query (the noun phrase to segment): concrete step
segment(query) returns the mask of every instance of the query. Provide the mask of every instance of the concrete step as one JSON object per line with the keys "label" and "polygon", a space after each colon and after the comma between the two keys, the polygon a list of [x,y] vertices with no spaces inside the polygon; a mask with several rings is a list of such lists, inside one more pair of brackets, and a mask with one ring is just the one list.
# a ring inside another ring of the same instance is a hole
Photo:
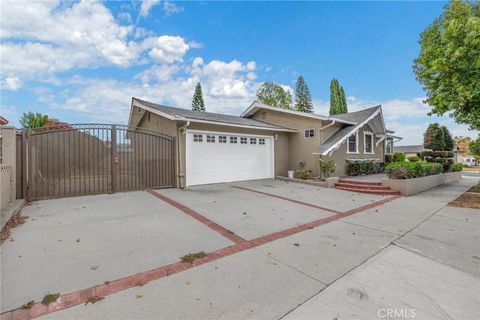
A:
{"label": "concrete step", "polygon": [[335,184],[335,187],[340,187],[355,188],[360,189],[379,190],[390,190],[390,188],[382,185],[372,185],[358,184],[342,182],[340,182]]}
{"label": "concrete step", "polygon": [[376,185],[381,186],[383,182],[365,181],[350,179],[339,179],[338,183],[345,183],[363,185]]}
{"label": "concrete step", "polygon": [[381,190],[367,189],[363,189],[351,187],[335,187],[338,189],[342,190],[355,192],[372,194],[383,195],[399,195],[400,193],[401,192],[390,190]]}

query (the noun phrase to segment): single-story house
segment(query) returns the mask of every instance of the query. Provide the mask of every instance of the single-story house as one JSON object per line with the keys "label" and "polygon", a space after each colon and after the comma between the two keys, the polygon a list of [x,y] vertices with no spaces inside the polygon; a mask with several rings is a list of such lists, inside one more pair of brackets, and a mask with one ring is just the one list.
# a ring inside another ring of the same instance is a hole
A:
{"label": "single-story house", "polygon": [[288,170],[309,169],[314,177],[319,175],[319,158],[335,160],[336,170],[332,176],[346,176],[347,160],[365,160],[384,161],[385,153],[392,154],[394,140],[402,139],[386,129],[381,105],[355,112],[332,116],[326,116],[272,107],[255,101],[239,116],[206,112],[200,112],[182,108],[168,107],[132,97],[129,125],[153,130],[176,138],[177,166],[177,186],[184,187],[203,184],[269,178],[277,176],[287,176]]}
{"label": "single-story house", "polygon": [[406,158],[410,157],[419,156],[424,150],[424,149],[423,145],[410,145],[406,146],[395,146],[395,152],[397,152],[404,153],[404,154]]}

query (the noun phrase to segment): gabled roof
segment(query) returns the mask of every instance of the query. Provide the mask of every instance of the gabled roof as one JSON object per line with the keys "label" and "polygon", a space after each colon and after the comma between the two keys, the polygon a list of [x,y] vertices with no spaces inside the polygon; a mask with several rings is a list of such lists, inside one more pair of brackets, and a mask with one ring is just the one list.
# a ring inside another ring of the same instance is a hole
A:
{"label": "gabled roof", "polygon": [[132,107],[134,106],[142,108],[153,113],[158,114],[171,120],[186,121],[217,124],[217,125],[221,125],[252,128],[257,129],[278,131],[297,132],[296,130],[275,125],[258,120],[231,115],[207,112],[203,112],[180,108],[164,106],[136,98],[132,96]]}
{"label": "gabled roof", "polygon": [[[258,101],[254,101],[241,115],[241,117],[250,117],[256,112],[260,109],[272,110],[278,112],[286,113],[288,114],[323,120],[327,121],[332,120],[331,117],[321,115],[313,113],[303,112],[287,109],[277,107],[273,107],[265,104]],[[338,122],[348,124],[356,124],[348,120],[336,119]]]}
{"label": "gabled roof", "polygon": [[381,117],[381,121],[383,126],[384,134],[385,132],[381,106],[376,106],[374,107],[350,113],[331,116],[332,119],[338,119],[350,121],[355,123],[355,125],[349,125],[342,128],[329,138],[322,144],[318,146],[316,150],[313,154],[326,155],[338,149],[341,144],[349,137],[357,131],[367,123],[376,117],[377,115]]}
{"label": "gabled roof", "polygon": [[347,121],[357,124],[364,121],[367,118],[374,112],[378,109],[382,107],[378,105],[373,107],[354,112],[347,113],[330,116],[330,118]]}

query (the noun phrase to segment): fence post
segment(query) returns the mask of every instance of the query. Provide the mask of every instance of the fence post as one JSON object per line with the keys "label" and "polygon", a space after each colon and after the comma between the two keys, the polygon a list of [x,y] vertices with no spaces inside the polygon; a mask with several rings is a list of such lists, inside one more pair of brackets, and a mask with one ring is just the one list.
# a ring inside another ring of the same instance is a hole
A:
{"label": "fence post", "polygon": [[117,134],[116,125],[112,125],[111,130],[111,181],[112,193],[116,192],[118,188],[117,187],[117,173],[118,175],[117,166],[118,161],[117,156]]}
{"label": "fence post", "polygon": [[22,130],[22,139],[21,148],[22,146],[21,155],[22,160],[21,158],[22,163],[21,165],[21,169],[22,175],[21,173],[22,180],[21,184],[22,188],[22,197],[23,199],[27,199],[27,190],[28,186],[27,177],[28,170],[27,165],[27,129],[23,129],[25,130]]}

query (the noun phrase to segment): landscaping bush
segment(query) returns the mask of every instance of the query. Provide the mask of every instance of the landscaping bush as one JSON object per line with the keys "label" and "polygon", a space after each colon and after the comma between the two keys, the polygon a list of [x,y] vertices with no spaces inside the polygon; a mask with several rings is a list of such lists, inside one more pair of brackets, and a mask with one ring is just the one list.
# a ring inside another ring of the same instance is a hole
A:
{"label": "landscaping bush", "polygon": [[423,164],[426,169],[427,175],[430,175],[439,174],[443,172],[443,167],[441,164],[437,163],[425,163]]}
{"label": "landscaping bush", "polygon": [[330,175],[330,173],[332,173],[335,171],[336,167],[336,165],[334,161],[332,160],[327,160],[319,159],[320,172],[324,174],[323,175],[325,179],[329,177]]}
{"label": "landscaping bush", "polygon": [[404,171],[395,170],[395,174],[392,174],[392,171],[396,168],[404,168],[408,173],[411,178],[416,178],[423,177],[427,175],[439,174],[443,172],[443,168],[442,164],[436,163],[429,163],[422,161],[414,162],[410,162],[404,161],[402,162],[395,162],[390,164],[385,168],[385,172],[389,174],[390,178],[395,179],[408,179],[406,178],[396,178],[395,175],[401,175],[400,173]]}
{"label": "landscaping bush", "polygon": [[452,171],[454,172],[458,172],[463,170],[463,163],[454,163],[452,166]]}
{"label": "landscaping bush", "polygon": [[304,169],[300,170],[297,170],[297,178],[305,180],[309,178],[311,174],[311,171],[309,170]]}
{"label": "landscaping bush", "polygon": [[385,166],[385,162],[369,161],[349,161],[348,163],[347,172],[349,176],[355,176],[360,175],[380,173],[384,171]]}
{"label": "landscaping bush", "polygon": [[389,178],[394,179],[410,179],[411,177],[410,173],[408,172],[406,168],[402,167],[396,167],[392,169],[389,174]]}
{"label": "landscaping bush", "polygon": [[390,154],[386,154],[385,157],[385,163],[389,163],[393,162],[393,155]]}
{"label": "landscaping bush", "polygon": [[421,160],[418,156],[411,156],[413,157],[409,157],[407,158],[409,162],[417,162]]}
{"label": "landscaping bush", "polygon": [[401,162],[405,161],[405,154],[400,152],[395,152],[393,156],[393,161],[396,162]]}

